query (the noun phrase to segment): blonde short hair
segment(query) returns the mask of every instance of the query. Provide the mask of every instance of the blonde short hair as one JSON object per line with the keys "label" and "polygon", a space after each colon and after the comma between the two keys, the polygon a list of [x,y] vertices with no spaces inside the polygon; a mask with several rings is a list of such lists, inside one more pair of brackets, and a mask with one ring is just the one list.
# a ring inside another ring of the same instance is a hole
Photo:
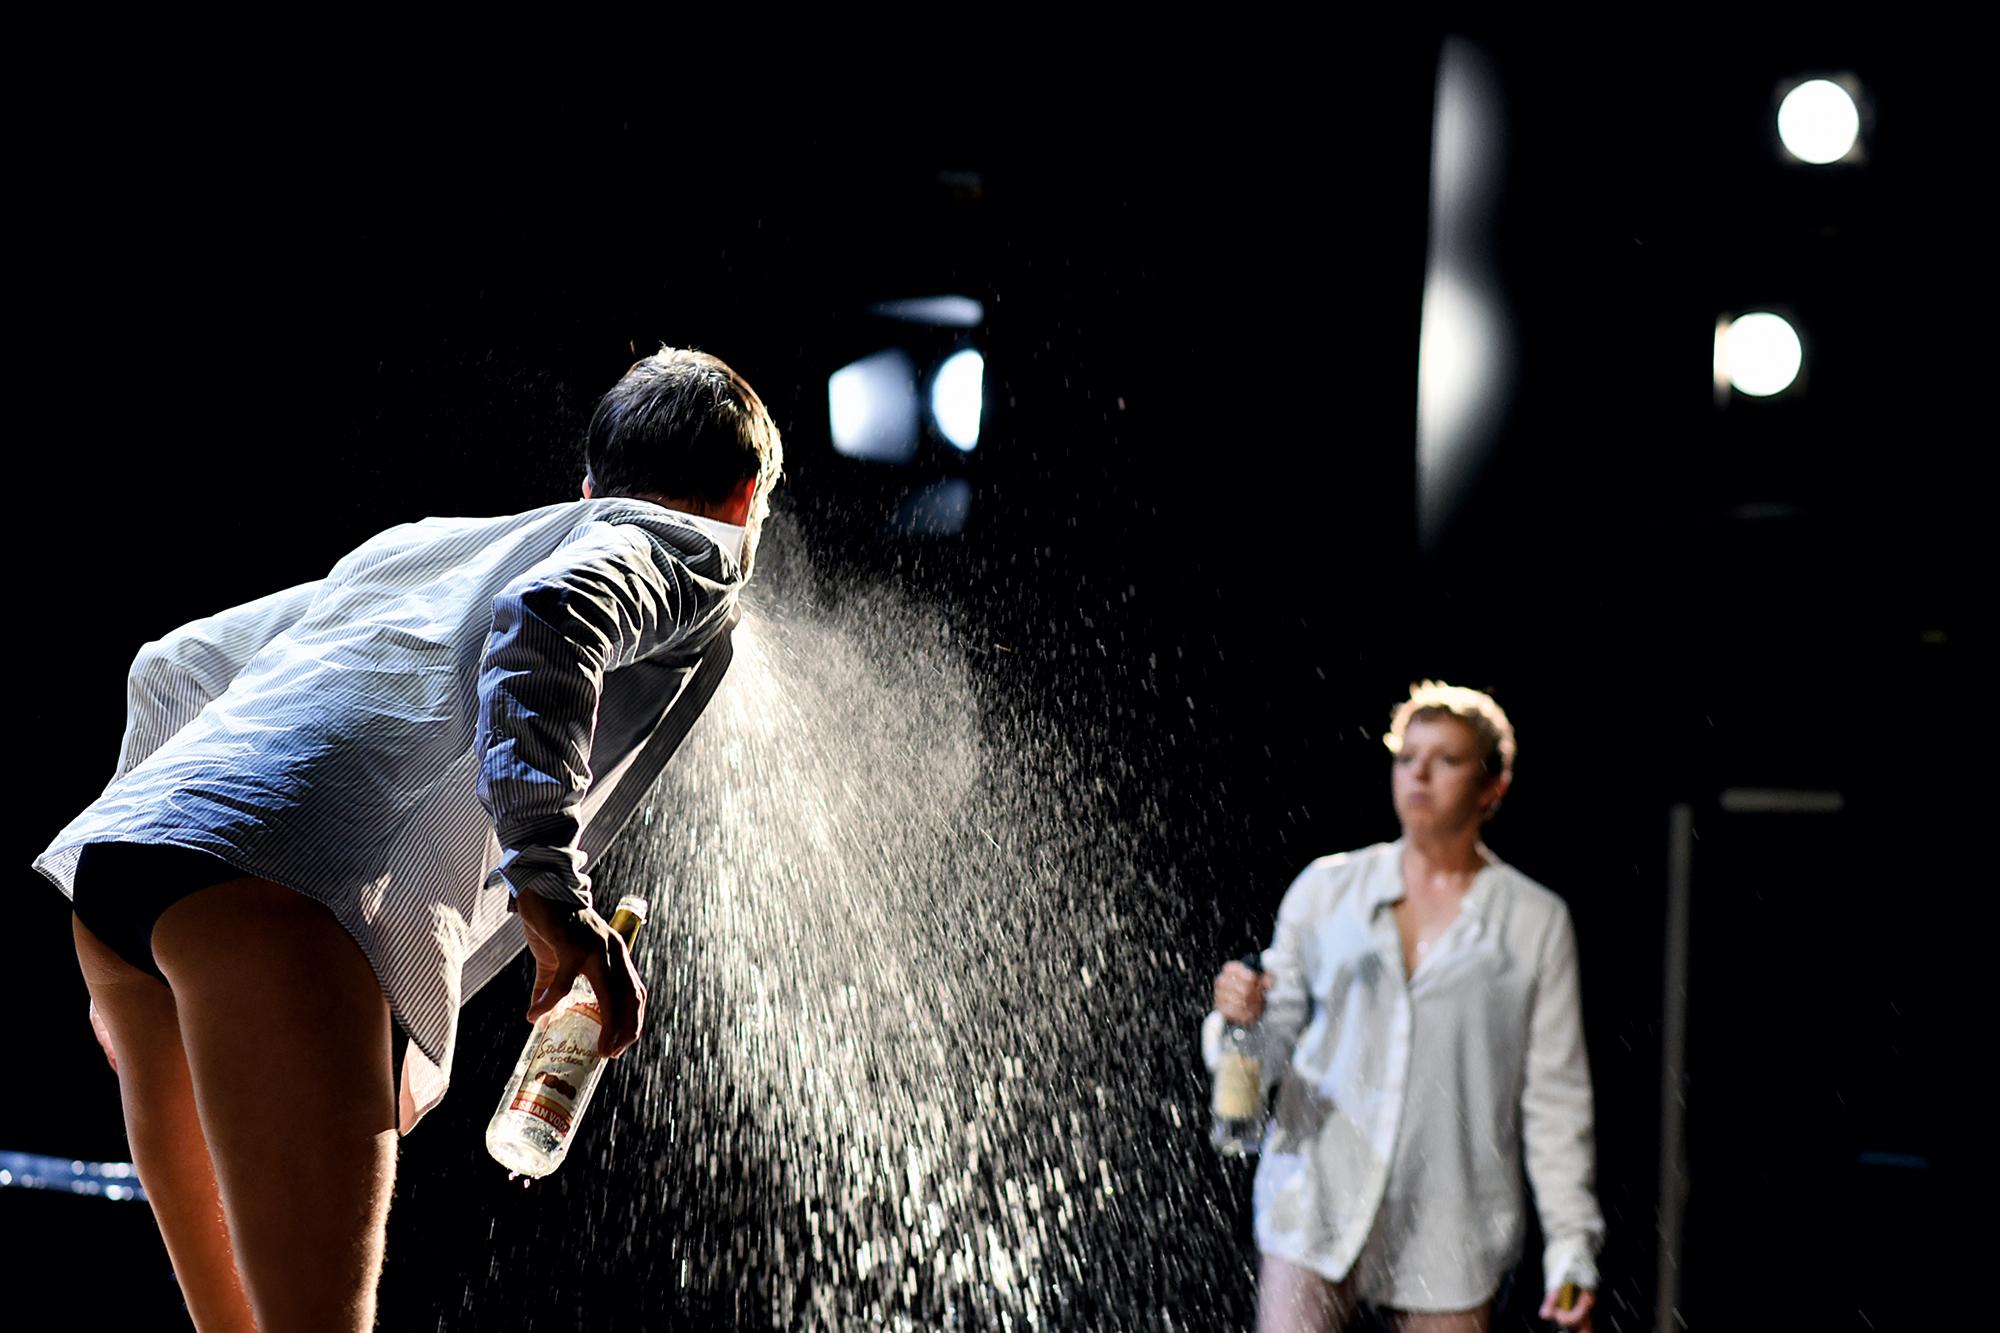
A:
{"label": "blonde short hair", "polygon": [[1409,697],[1394,708],[1388,732],[1382,740],[1391,753],[1400,753],[1405,730],[1413,720],[1452,717],[1471,728],[1480,743],[1482,763],[1489,775],[1511,778],[1516,752],[1515,730],[1504,711],[1488,693],[1429,680],[1412,684]]}

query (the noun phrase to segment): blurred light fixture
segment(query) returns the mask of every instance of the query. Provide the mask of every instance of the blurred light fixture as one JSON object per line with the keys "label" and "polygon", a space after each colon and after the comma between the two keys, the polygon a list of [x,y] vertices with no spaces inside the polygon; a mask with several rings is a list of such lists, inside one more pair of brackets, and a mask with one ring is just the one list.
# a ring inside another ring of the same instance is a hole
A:
{"label": "blurred light fixture", "polygon": [[960,295],[939,295],[930,297],[910,298],[880,302],[870,307],[870,313],[893,320],[944,328],[967,329],[978,327],[983,321],[984,311],[980,301]]}
{"label": "blurred light fixture", "polygon": [[1422,303],[1419,366],[1419,421],[1429,435],[1454,445],[1484,423],[1506,353],[1506,341],[1497,298],[1485,282],[1469,281],[1457,273],[1441,269],[1428,274]]}
{"label": "blurred light fixture", "polygon": [[916,454],[919,441],[919,407],[915,366],[908,354],[898,349],[886,349],[848,364],[829,376],[828,391],[831,437],[835,450],[850,457],[890,463],[909,462]]}
{"label": "blurred light fixture", "polygon": [[961,535],[966,525],[973,496],[972,484],[962,478],[947,478],[931,484],[905,497],[899,505],[895,516],[894,529],[903,535],[918,537],[953,537]]}
{"label": "blurred light fixture", "polygon": [[940,431],[949,442],[961,451],[968,452],[975,448],[979,438],[983,401],[983,357],[977,350],[966,349],[954,353],[943,362],[934,374],[931,387],[931,409]]}
{"label": "blurred light fixture", "polygon": [[1839,83],[1825,78],[1802,82],[1785,95],[1778,110],[1778,132],[1785,149],[1801,161],[1822,166],[1847,158],[1855,148],[1860,132],[1860,114],[1853,95]]}
{"label": "blurred light fixture", "polygon": [[1777,314],[1756,312],[1717,321],[1714,356],[1714,378],[1719,391],[1729,386],[1750,397],[1768,397],[1784,391],[1794,383],[1800,371],[1803,359],[1801,340],[1791,324]]}
{"label": "blurred light fixture", "polygon": [[1446,39],[1440,55],[1433,122],[1429,231],[1421,312],[1418,366],[1416,491],[1419,545],[1432,550],[1447,534],[1491,452],[1503,423],[1514,380],[1513,338],[1494,259],[1495,212],[1506,139],[1504,95],[1490,58],[1475,44],[1457,37]]}

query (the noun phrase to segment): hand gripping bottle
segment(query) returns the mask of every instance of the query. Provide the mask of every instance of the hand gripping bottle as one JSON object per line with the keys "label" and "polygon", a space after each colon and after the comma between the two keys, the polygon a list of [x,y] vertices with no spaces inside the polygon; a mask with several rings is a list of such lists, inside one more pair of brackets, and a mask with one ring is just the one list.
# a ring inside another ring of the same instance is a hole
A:
{"label": "hand gripping bottle", "polygon": [[[1221,1058],[1214,1075],[1212,1102],[1213,1121],[1210,1139],[1224,1156],[1254,1156],[1261,1149],[1266,1117],[1263,1071],[1265,1036],[1260,1022],[1246,1026],[1231,1023],[1223,1030]],[[1241,960],[1246,967],[1262,974],[1261,955],[1252,953]]]}
{"label": "hand gripping bottle", "polygon": [[[486,1145],[493,1158],[514,1172],[537,1179],[554,1171],[567,1155],[579,1121],[605,1069],[606,1058],[597,1052],[603,1020],[592,985],[579,975],[567,996],[537,1021],[486,1131]],[[649,907],[644,897],[622,897],[609,925],[632,949]]]}

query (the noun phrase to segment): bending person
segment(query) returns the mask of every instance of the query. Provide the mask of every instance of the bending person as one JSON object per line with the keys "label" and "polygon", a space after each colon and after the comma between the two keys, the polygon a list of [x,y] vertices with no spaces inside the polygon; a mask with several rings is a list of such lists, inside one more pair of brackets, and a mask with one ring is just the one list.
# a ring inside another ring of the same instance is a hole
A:
{"label": "bending person", "polygon": [[[1507,717],[1487,694],[1426,681],[1395,710],[1387,737],[1400,840],[1313,861],[1284,895],[1262,975],[1233,962],[1217,976],[1203,1043],[1211,1070],[1219,1063],[1223,1023],[1263,1023],[1265,1080],[1277,1090],[1254,1187],[1261,1333],[1332,1333],[1347,1326],[1363,1302],[1394,1312],[1401,1333],[1489,1330],[1500,1285],[1519,1257],[1525,1225],[1523,1158],[1546,1238],[1543,1316],[1568,1329],[1590,1330],[1603,1222],[1594,1194],[1593,1101],[1581,1023],[1575,938],[1564,902],[1487,850],[1479,835],[1510,786],[1516,743]],[[1568,1283],[1579,1291],[1573,1308],[1558,1309],[1557,1291]]]}
{"label": "bending person", "polygon": [[586,869],[634,810],[712,689],[782,455],[778,430],[749,384],[713,356],[670,349],[637,363],[599,403],[589,423],[582,499],[495,519],[428,519],[386,530],[339,561],[326,578],[195,622],[141,649],[130,673],[128,727],[113,781],[34,863],[74,898],[76,947],[101,1038],[117,1072],[132,1151],[194,1321],[202,1330],[358,1330],[372,1327],[399,1131],[407,1133],[446,1091],[460,1004],[528,945],[537,961],[529,1018],[548,1011],[582,974],[606,1010],[601,1049],[615,1056],[639,1035],[646,995],[623,944],[594,907]]}

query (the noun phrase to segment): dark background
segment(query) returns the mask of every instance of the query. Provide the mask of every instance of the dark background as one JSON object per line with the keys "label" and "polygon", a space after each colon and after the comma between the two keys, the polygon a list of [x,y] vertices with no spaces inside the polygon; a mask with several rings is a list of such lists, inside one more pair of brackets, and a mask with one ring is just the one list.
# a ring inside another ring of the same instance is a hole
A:
{"label": "dark background", "polygon": [[[904,101],[793,87],[798,113],[776,128],[682,88],[616,79],[179,77],[109,68],[53,105],[26,143],[16,452],[26,533],[14,675],[37,690],[16,734],[30,759],[16,817],[17,937],[50,1101],[8,1099],[0,1149],[124,1159],[114,1082],[89,1039],[62,899],[24,866],[110,772],[131,651],[182,621],[310,577],[381,526],[426,514],[507,512],[572,494],[583,414],[630,361],[661,341],[713,350],[758,385],[786,433],[790,478],[778,511],[829,563],[892,576],[1015,651],[984,664],[1051,705],[1087,700],[1135,738],[1176,738],[1162,784],[1203,842],[1170,850],[1214,896],[1189,905],[1189,948],[1220,961],[1265,935],[1281,889],[1309,856],[1394,835],[1378,738],[1392,703],[1420,676],[1491,688],[1518,725],[1523,759],[1494,847],[1568,900],[1580,931],[1609,1239],[1604,1327],[1652,1327],[1668,807],[1696,809],[1682,1314],[1694,1328],[1742,1327],[1780,1310],[1809,1327],[1902,1327],[1942,1240],[1935,1214],[1963,1170],[1963,1136],[1939,1110],[1952,1084],[1944,960],[1968,853],[1985,714],[1969,693],[1973,503],[1968,283],[1977,239],[1951,219],[1963,147],[1928,64],[1879,36],[1770,41],[1636,37],[1588,54],[1486,32],[1509,117],[1494,245],[1521,359],[1503,432],[1469,504],[1437,547],[1417,543],[1414,412],[1437,31],[1411,31],[1324,59],[1301,52],[1089,53],[1004,80],[985,70]],[[882,531],[909,480],[834,458],[826,441],[825,375],[874,345],[868,302],[942,290],[985,301],[988,431],[966,467],[978,490],[961,537],[912,541]],[[143,1207],[6,1190],[0,1208],[54,1291],[116,1278],[135,1327],[173,1310],[171,1278]],[[1779,158],[1772,123],[1780,79],[1851,69],[1872,95],[1866,163],[1812,171]],[[1715,403],[1709,357],[1718,313],[1782,308],[1807,337],[1808,379],[1777,401]],[[1736,786],[1840,790],[1835,816],[1723,816],[1716,794]],[[457,1167],[425,1166],[409,1143],[403,1188],[446,1191]],[[423,1280],[393,1235],[384,1309]],[[1198,1019],[1206,996],[1161,996]]]}

